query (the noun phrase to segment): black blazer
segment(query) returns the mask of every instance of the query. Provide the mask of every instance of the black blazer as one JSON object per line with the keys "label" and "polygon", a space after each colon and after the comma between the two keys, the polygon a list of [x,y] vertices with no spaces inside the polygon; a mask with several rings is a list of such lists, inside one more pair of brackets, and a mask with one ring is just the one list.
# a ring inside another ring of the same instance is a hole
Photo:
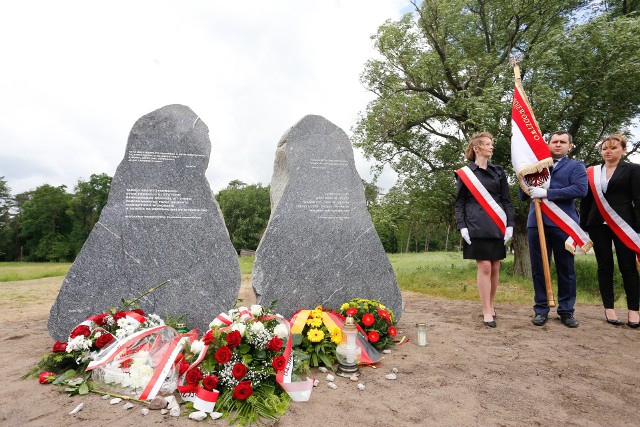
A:
{"label": "black blazer", "polygon": [[[626,162],[621,160],[610,179],[608,184],[607,191],[604,195],[606,200],[619,216],[633,228],[636,232],[640,232],[640,165]],[[588,231],[589,227],[602,225],[604,221],[594,200],[590,186],[587,195],[581,202],[580,213],[580,224],[583,229]],[[594,167],[601,167],[600,164]]]}

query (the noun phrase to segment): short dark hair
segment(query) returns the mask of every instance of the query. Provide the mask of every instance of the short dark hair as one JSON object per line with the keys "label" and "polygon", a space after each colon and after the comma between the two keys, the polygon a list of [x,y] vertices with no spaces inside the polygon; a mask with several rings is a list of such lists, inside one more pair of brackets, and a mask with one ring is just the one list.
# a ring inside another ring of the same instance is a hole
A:
{"label": "short dark hair", "polygon": [[570,144],[572,144],[572,135],[566,130],[559,130],[555,132],[550,136],[549,141],[550,143],[551,138],[555,135],[568,135],[568,139]]}

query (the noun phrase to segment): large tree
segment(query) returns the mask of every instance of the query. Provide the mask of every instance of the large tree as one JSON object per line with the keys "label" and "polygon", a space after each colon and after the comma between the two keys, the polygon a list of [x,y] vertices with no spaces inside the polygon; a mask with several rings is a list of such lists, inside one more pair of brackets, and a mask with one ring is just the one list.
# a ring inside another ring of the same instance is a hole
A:
{"label": "large tree", "polygon": [[73,228],[70,235],[69,242],[72,250],[73,258],[79,252],[92,229],[99,219],[102,209],[106,205],[111,185],[112,178],[103,172],[102,174],[92,174],[87,182],[80,179],[75,187],[71,208],[73,221]]}
{"label": "large tree", "polygon": [[[559,128],[568,128],[575,137],[574,155],[590,163],[596,160],[593,144],[606,133],[625,130],[640,113],[640,19],[632,2],[606,2],[593,9],[590,1],[520,0],[425,0],[420,4],[414,3],[415,11],[396,22],[387,21],[373,38],[380,57],[367,62],[361,81],[378,96],[370,102],[355,128],[355,145],[362,148],[367,157],[376,159],[380,167],[388,163],[403,179],[418,182],[438,171],[454,169],[464,163],[462,152],[468,138],[477,131],[490,131],[498,138],[493,161],[510,169],[510,108],[514,80],[509,58],[520,55],[524,83],[543,131],[549,133]],[[526,246],[518,245],[520,257],[526,253]],[[516,232],[525,232],[521,223]]]}
{"label": "large tree", "polygon": [[233,245],[236,250],[247,249],[256,250],[269,219],[270,213],[270,204],[269,187],[263,187],[259,184],[255,185],[248,185],[241,181],[235,180],[230,182],[228,186],[217,194],[216,198],[220,206]]}

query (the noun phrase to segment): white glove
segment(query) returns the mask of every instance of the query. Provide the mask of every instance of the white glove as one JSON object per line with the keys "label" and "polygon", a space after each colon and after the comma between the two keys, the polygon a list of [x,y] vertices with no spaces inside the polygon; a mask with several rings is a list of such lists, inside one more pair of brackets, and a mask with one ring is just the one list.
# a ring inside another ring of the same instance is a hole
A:
{"label": "white glove", "polygon": [[511,239],[513,235],[513,227],[509,226],[510,227],[506,227],[506,229],[504,237],[504,240],[505,246],[510,239],[511,241]]}
{"label": "white glove", "polygon": [[467,244],[471,245],[471,241],[467,227],[460,230],[460,232],[462,237],[467,243]]}
{"label": "white glove", "polygon": [[547,190],[543,188],[537,187],[530,187],[530,194],[531,198],[538,198],[542,199],[543,198],[547,198]]}

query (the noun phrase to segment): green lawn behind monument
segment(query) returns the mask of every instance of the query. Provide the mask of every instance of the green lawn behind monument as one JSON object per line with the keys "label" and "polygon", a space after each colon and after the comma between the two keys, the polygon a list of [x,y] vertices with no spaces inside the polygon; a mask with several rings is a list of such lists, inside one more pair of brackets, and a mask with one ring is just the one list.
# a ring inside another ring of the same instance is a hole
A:
{"label": "green lawn behind monument", "polygon": [[[402,290],[415,292],[442,298],[479,301],[476,285],[476,272],[475,261],[462,259],[462,254],[454,252],[430,252],[427,253],[389,254],[389,258],[396,274],[399,286]],[[64,276],[70,267],[71,263],[13,263],[0,263],[0,282],[27,280],[51,277]],[[531,279],[511,275],[513,267],[513,256],[509,255],[501,266],[500,286],[496,298],[497,302],[509,302],[519,304],[531,304],[533,300]],[[577,255],[576,260],[576,271],[578,287],[577,299],[578,303],[600,304],[600,299],[597,282],[597,266],[594,255]],[[619,272],[616,271],[615,281],[616,285],[615,293],[617,297],[616,307],[625,307],[625,300]],[[251,275],[254,257],[241,257],[240,262],[241,274]],[[552,262],[552,276],[555,282],[555,269]]]}

